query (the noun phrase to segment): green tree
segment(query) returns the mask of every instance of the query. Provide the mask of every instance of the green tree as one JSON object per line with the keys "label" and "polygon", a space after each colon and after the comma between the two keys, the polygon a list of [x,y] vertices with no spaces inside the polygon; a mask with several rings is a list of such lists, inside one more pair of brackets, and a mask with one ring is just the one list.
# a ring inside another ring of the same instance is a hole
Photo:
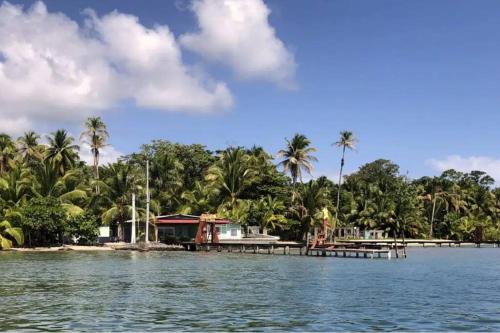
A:
{"label": "green tree", "polygon": [[124,222],[131,217],[132,206],[131,208],[132,194],[141,192],[141,185],[142,181],[137,170],[134,165],[119,162],[111,165],[105,169],[106,178],[105,182],[107,186],[105,195],[107,208],[101,216],[103,223],[117,229],[117,235],[119,240],[123,240],[124,234]]}
{"label": "green tree", "polygon": [[70,217],[68,220],[67,235],[73,237],[77,239],[78,244],[91,244],[95,243],[99,234],[99,228],[98,224],[97,217],[89,213],[85,213]]}
{"label": "green tree", "polygon": [[12,226],[8,221],[4,220],[5,221],[0,222],[0,250],[4,250],[12,248],[14,241],[18,245],[23,245],[24,241],[23,234],[21,228],[12,227]]}
{"label": "green tree", "polygon": [[217,189],[221,198],[221,202],[229,209],[235,208],[238,199],[241,199],[244,192],[255,180],[256,176],[256,171],[249,164],[251,158],[243,149],[231,147],[221,153],[217,162],[209,168],[206,178],[208,185],[215,189]]}
{"label": "green tree", "polygon": [[48,196],[46,197],[36,197],[29,200],[21,209],[22,221],[22,228],[24,232],[28,237],[29,246],[36,245],[51,245],[63,243],[63,237],[67,227],[67,214],[65,210],[58,199],[53,197]]}
{"label": "green tree", "polygon": [[[99,181],[99,158],[101,150],[107,145],[106,143],[109,138],[109,134],[107,130],[106,124],[102,121],[101,117],[89,117],[85,123],[85,131],[81,133],[80,139],[85,143],[89,145],[92,154],[93,160],[93,166],[95,174],[95,179]],[[96,186],[95,188],[97,195],[99,192],[99,182],[96,182]]]}
{"label": "green tree", "polygon": [[0,175],[1,175],[6,171],[8,170],[9,161],[13,159],[15,155],[16,152],[15,145],[10,136],[6,134],[0,134]]}
{"label": "green tree", "polygon": [[57,167],[58,172],[62,176],[69,170],[75,166],[78,159],[77,151],[79,150],[79,146],[71,143],[75,142],[73,137],[69,136],[66,130],[60,129],[48,136],[49,145],[46,152],[46,158]]}
{"label": "green tree", "polygon": [[43,158],[45,148],[41,145],[39,143],[40,136],[33,131],[29,131],[24,133],[21,137],[19,137],[17,141],[18,143],[18,150],[22,157],[24,163],[29,166],[33,165],[35,163],[40,162]]}
{"label": "green tree", "polygon": [[301,134],[296,134],[291,140],[285,139],[287,143],[286,148],[278,151],[277,156],[283,160],[278,164],[283,166],[285,173],[289,172],[291,176],[293,185],[295,185],[299,179],[301,183],[303,182],[302,175],[302,171],[305,171],[311,175],[313,168],[313,162],[318,160],[312,153],[316,152],[316,148],[312,147],[309,139],[305,136]]}
{"label": "green tree", "polygon": [[338,186],[336,205],[335,217],[335,221],[338,221],[338,216],[340,204],[340,199],[341,199],[340,195],[342,186],[342,175],[345,162],[345,153],[346,149],[354,150],[357,140],[352,132],[348,131],[341,131],[339,141],[335,142],[335,146],[342,149],[342,155],[340,165],[339,177]]}

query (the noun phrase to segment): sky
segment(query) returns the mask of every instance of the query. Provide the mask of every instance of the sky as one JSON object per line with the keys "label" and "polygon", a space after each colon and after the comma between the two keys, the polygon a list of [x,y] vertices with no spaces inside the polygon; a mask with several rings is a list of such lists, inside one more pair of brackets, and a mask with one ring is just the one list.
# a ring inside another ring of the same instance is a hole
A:
{"label": "sky", "polygon": [[[111,137],[103,156],[105,163],[135,150],[154,139],[162,139],[183,143],[201,143],[214,151],[230,145],[261,146],[275,154],[296,133],[304,133],[318,150],[314,176],[326,175],[336,181],[341,150],[332,146],[343,129],[353,131],[359,140],[356,151],[346,153],[346,172],[353,172],[366,163],[382,157],[400,165],[400,172],[414,178],[453,168],[466,172],[475,169],[484,170],[500,181],[499,123],[500,87],[500,1],[425,0],[411,1],[387,0],[368,1],[334,0],[209,0],[143,1],[121,0],[93,1],[72,0],[18,1],[0,2],[0,130],[16,137],[29,128],[45,134],[65,127],[77,138],[86,117],[99,114],[107,124]],[[89,159],[88,149],[82,149],[82,158]]]}

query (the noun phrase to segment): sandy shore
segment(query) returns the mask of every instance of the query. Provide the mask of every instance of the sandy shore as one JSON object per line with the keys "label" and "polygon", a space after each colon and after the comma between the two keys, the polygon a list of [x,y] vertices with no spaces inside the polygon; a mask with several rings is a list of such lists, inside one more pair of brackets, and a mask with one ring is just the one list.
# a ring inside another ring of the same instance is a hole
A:
{"label": "sandy shore", "polygon": [[121,243],[107,243],[102,246],[94,246],[72,245],[67,245],[51,247],[18,248],[11,248],[10,251],[19,252],[47,252],[80,251],[111,251],[120,250],[143,251],[168,251],[185,250],[182,246],[151,243],[147,245],[141,243],[137,244],[133,244],[120,242]]}
{"label": "sandy shore", "polygon": [[114,248],[106,246],[91,246],[71,245],[63,245],[65,246],[51,247],[46,247],[24,248],[11,248],[10,251],[21,252],[47,252],[70,251],[113,251]]}

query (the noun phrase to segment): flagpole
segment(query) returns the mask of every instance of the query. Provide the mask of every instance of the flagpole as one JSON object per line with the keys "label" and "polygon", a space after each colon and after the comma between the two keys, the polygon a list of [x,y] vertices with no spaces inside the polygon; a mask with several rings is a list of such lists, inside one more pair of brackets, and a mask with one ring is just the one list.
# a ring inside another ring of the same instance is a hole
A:
{"label": "flagpole", "polygon": [[147,160],[146,163],[146,218],[145,237],[145,243],[149,243],[149,221],[150,201],[149,182],[149,160]]}
{"label": "flagpole", "polygon": [[131,243],[134,244],[136,243],[136,216],[135,197],[135,193],[133,193],[132,196],[132,217],[131,236]]}

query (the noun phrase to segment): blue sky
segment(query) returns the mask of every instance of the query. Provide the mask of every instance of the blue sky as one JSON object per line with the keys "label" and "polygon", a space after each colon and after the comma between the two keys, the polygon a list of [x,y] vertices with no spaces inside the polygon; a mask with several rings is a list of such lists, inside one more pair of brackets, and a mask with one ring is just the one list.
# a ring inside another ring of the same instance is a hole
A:
{"label": "blue sky", "polygon": [[[184,65],[201,71],[213,81],[223,83],[232,97],[232,105],[217,103],[210,111],[169,107],[138,106],[133,97],[118,99],[94,110],[107,122],[111,136],[110,142],[118,152],[129,153],[153,139],[164,139],[185,143],[203,143],[211,149],[223,148],[228,145],[260,145],[274,153],[284,145],[284,139],[298,132],[307,135],[318,149],[315,175],[325,174],[332,177],[337,173],[340,152],[331,146],[342,129],[352,130],[359,139],[358,151],[348,154],[346,170],[353,171],[364,163],[380,158],[387,158],[399,164],[402,172],[417,178],[452,166],[462,170],[482,168],[498,178],[500,174],[499,131],[500,79],[500,19],[500,2],[484,0],[480,2],[452,0],[380,1],[294,1],[265,1],[263,5],[271,11],[267,23],[275,32],[274,38],[283,44],[282,51],[291,56],[294,67],[290,69],[290,61],[277,67],[267,77],[265,72],[245,74],[244,64],[229,66],[230,61],[207,59],[201,40],[195,46],[181,42],[181,35],[200,32],[198,17],[190,1],[44,1],[49,15],[59,12],[82,27],[87,16],[81,12],[87,8],[93,9],[100,18],[114,11],[135,16],[147,30],[159,25],[168,27],[178,43]],[[43,133],[64,126],[78,134],[81,119],[77,117],[39,116],[31,109],[26,117],[35,119],[29,123]],[[240,56],[250,59],[264,52],[255,34],[256,48]],[[33,1],[10,1],[14,4],[24,4],[24,16]],[[277,71],[290,71],[286,79],[276,79]],[[2,39],[0,34],[0,55]]]}

